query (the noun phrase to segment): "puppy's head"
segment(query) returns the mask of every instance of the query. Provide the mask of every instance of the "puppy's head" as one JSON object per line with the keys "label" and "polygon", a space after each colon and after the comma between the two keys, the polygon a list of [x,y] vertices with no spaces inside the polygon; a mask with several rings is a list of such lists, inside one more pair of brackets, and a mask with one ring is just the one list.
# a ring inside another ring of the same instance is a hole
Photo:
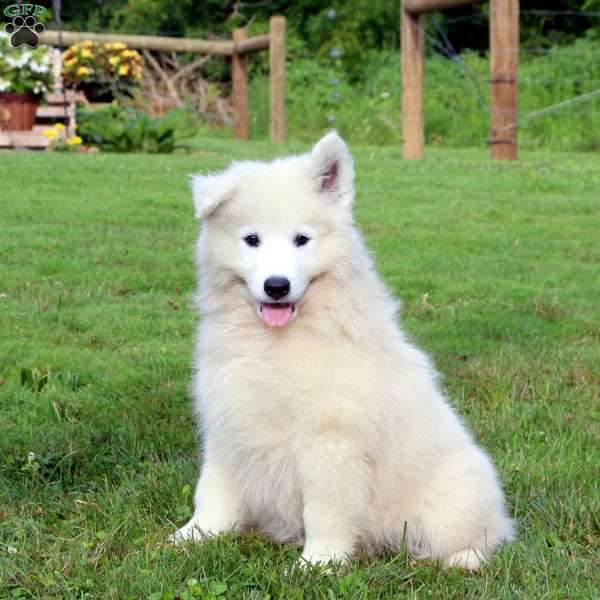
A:
{"label": "puppy's head", "polygon": [[352,158],[345,143],[336,132],[324,136],[308,154],[279,159],[270,163],[256,162],[233,163],[227,170],[213,175],[193,177],[192,187],[196,214],[203,222],[199,248],[201,268],[211,271],[221,282],[234,281],[243,282],[241,301],[250,302],[266,327],[284,327],[299,315],[304,296],[310,293],[310,283],[318,276],[334,268],[343,250],[345,233],[352,224],[351,208],[354,194],[354,171]]}

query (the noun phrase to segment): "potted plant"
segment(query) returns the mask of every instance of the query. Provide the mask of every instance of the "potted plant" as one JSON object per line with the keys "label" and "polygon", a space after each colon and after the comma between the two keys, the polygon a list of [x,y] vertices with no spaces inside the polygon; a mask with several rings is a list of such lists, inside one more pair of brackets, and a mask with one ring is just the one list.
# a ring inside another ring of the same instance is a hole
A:
{"label": "potted plant", "polygon": [[142,59],[137,51],[129,49],[125,44],[119,42],[100,44],[87,40],[69,47],[63,54],[63,79],[65,87],[72,87],[83,91],[90,102],[109,102],[119,96],[130,96],[142,73]]}
{"label": "potted plant", "polygon": [[17,130],[31,130],[35,122],[37,108],[41,97],[52,84],[53,80],[51,51],[46,48],[31,49],[22,47],[17,49],[10,45],[8,33],[0,32],[0,129],[12,131]]}

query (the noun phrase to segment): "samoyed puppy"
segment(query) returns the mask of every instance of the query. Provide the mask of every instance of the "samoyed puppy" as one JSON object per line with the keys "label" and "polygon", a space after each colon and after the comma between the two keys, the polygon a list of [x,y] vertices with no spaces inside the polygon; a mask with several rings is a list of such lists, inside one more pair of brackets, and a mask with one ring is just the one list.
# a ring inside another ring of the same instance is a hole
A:
{"label": "samoyed puppy", "polygon": [[195,213],[203,221],[197,247],[199,282],[197,304],[202,317],[197,345],[193,394],[203,442],[202,465],[194,499],[195,509],[192,519],[174,535],[174,540],[197,539],[234,529],[255,528],[275,540],[301,544],[303,564],[345,560],[356,551],[406,547],[414,558],[437,558],[446,565],[476,570],[502,542],[513,538],[513,524],[506,511],[503,493],[492,461],[477,444],[440,389],[437,374],[429,358],[406,339],[398,324],[397,303],[376,273],[372,259],[353,221],[354,162],[344,141],[334,131],[321,139],[308,154],[261,162],[236,162],[223,172],[192,178]]}

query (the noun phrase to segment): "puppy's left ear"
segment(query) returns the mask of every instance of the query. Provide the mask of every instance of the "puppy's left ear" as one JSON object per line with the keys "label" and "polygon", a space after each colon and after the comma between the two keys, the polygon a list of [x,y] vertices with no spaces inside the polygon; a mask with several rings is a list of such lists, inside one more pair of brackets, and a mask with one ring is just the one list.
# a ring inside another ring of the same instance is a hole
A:
{"label": "puppy's left ear", "polygon": [[220,205],[232,199],[237,191],[235,174],[231,166],[228,170],[218,173],[210,175],[196,175],[191,177],[191,183],[192,193],[195,211],[195,217],[203,219],[209,217]]}
{"label": "puppy's left ear", "polygon": [[312,176],[317,191],[326,195],[341,205],[348,208],[352,206],[354,195],[354,166],[353,159],[346,144],[336,131],[332,131],[323,137],[314,147],[310,156]]}

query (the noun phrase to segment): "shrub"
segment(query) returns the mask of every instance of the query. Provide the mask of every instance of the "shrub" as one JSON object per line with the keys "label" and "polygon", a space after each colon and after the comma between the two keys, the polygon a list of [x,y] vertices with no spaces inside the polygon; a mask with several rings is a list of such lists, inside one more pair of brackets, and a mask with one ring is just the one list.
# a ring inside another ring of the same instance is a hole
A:
{"label": "shrub", "polygon": [[103,109],[89,112],[83,111],[78,112],[79,133],[84,143],[91,144],[99,146],[101,150],[113,152],[130,152],[170,153],[179,147],[183,147],[178,143],[183,139],[191,136],[196,132],[189,114],[183,110],[173,111],[162,117],[154,118],[140,111],[130,108],[123,108],[114,103]]}

